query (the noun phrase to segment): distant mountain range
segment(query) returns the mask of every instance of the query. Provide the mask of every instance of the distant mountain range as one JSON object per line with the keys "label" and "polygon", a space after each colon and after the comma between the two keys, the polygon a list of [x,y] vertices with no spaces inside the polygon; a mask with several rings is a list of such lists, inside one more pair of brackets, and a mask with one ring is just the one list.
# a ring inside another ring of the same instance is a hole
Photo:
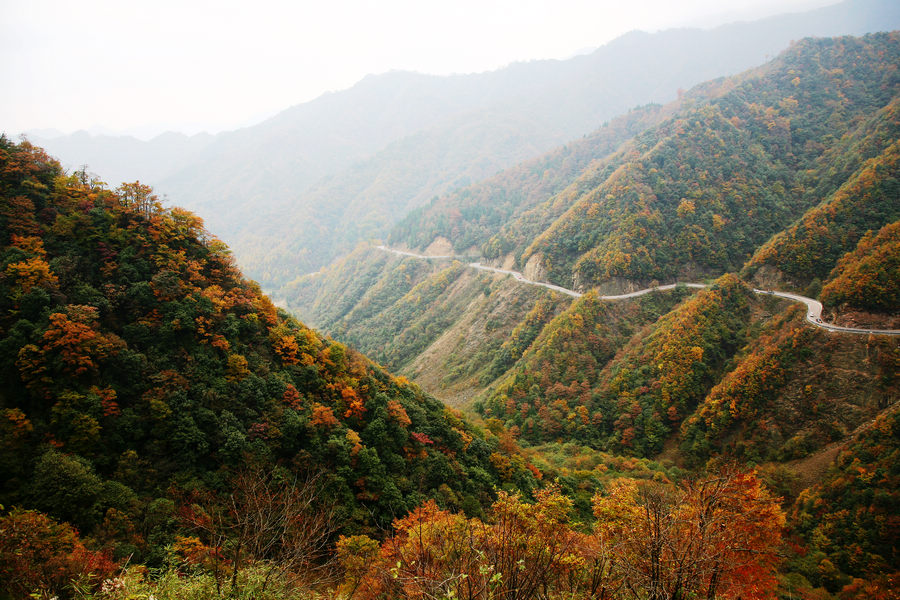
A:
{"label": "distant mountain range", "polygon": [[[881,527],[898,516],[897,469],[888,466],[900,453],[898,337],[830,332],[809,324],[804,308],[753,289],[796,291],[822,301],[825,321],[868,328],[900,330],[900,31],[799,41],[764,66],[695,86],[670,104],[633,110],[583,138],[468,187],[441,196],[404,217],[388,235],[389,248],[410,250],[402,255],[362,244],[331,266],[283,288],[285,302],[304,321],[408,377],[449,404],[469,409],[498,431],[505,430],[535,455],[573,457],[557,481],[576,488],[577,476],[591,471],[584,448],[692,469],[723,460],[755,465],[789,508],[788,529],[798,542],[780,568],[793,597],[876,598],[873,592],[850,593],[865,580],[889,590],[897,559],[897,528]],[[698,293],[684,284],[632,298],[604,299],[605,295],[677,282],[705,282],[709,286]],[[525,283],[526,278],[584,292],[578,297]],[[469,266],[475,261],[498,268],[493,274]]]}
{"label": "distant mountain range", "polygon": [[562,61],[548,60],[514,64],[494,72],[442,78],[398,71],[366,78],[353,87],[289,109],[259,125],[213,136],[165,134],[147,142],[80,133],[53,139],[33,138],[72,169],[85,165],[115,182],[140,179],[177,204],[199,213],[209,227],[229,243],[248,274],[272,290],[301,274],[319,269],[363,239],[383,236],[395,222],[433,197],[460,188],[595,130],[600,124],[636,106],[675,99],[679,89],[758,65],[784,49],[790,42],[808,36],[854,35],[900,27],[900,6],[889,0],[854,0],[809,12],[727,25],[708,30],[682,29],[654,33],[631,32],[589,54]]}
{"label": "distant mountain range", "polygon": [[[884,257],[891,236],[874,234],[898,220],[898,137],[900,133],[900,83],[894,66],[900,59],[898,33],[799,42],[766,66],[693,88],[672,104],[631,111],[581,140],[435,200],[405,217],[387,236],[391,246],[442,255],[468,255],[502,268],[523,270],[526,277],[588,292],[619,293],[675,281],[697,281],[737,272],[762,287],[801,291],[816,297],[825,283],[827,309],[853,299],[852,306],[897,318],[896,278]],[[509,289],[450,262],[402,261],[362,246],[327,269],[283,288],[285,302],[305,321],[361,348],[385,365],[418,379],[435,370],[441,379],[422,384],[444,399],[458,401],[487,385],[514,364],[544,325],[570,301],[565,296],[542,300],[542,291]],[[866,267],[848,265],[841,276],[831,272],[852,252]]]}
{"label": "distant mountain range", "polygon": [[[145,160],[160,192],[198,211],[211,232],[235,242],[238,256],[307,326],[282,311],[237,269],[227,248],[189,211],[164,208],[147,186],[130,185],[120,194],[62,169],[39,148],[0,137],[0,500],[3,523],[61,519],[121,560],[159,569],[206,541],[190,537],[220,499],[244,485],[228,471],[251,465],[277,479],[316,469],[343,534],[338,546],[378,547],[353,534],[380,536],[408,528],[407,511],[445,509],[479,516],[503,492],[567,495],[563,510],[604,535],[630,510],[627,502],[595,510],[631,478],[647,482],[646,506],[671,504],[671,481],[690,489],[708,467],[732,463],[751,470],[770,492],[722,496],[779,501],[783,510],[747,528],[747,535],[786,526],[777,569],[779,597],[843,600],[893,597],[900,533],[900,404],[900,203],[900,31],[812,38],[803,35],[898,27],[900,6],[871,0],[717,29],[629,34],[585,57],[521,64],[487,74],[440,78],[401,72],[369,77],[353,88],[294,108],[255,127],[220,135],[117,141],[121,169]],[[57,566],[25,546],[47,538],[20,530],[0,549],[0,581],[20,580],[20,561]],[[822,320],[869,333],[845,333],[814,326],[805,307],[763,290],[799,293],[822,302]],[[713,512],[677,510],[666,522]],[[565,559],[568,580],[586,564]],[[619,545],[613,551],[643,557],[637,546]],[[551,514],[515,508],[549,524]],[[735,597],[710,584],[706,596]],[[107,142],[83,135],[100,153]]]}

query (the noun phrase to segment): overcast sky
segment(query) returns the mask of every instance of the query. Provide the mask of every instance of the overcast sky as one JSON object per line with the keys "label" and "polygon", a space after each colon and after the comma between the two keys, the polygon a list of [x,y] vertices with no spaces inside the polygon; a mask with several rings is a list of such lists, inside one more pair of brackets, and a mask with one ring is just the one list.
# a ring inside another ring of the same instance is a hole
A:
{"label": "overcast sky", "polygon": [[515,61],[568,57],[635,29],[649,31],[682,26],[707,26],[834,4],[836,0],[455,0],[327,0],[311,1],[239,0],[200,1],[188,0],[0,0],[0,130],[12,135],[31,130],[52,128],[67,132],[95,128],[147,136],[167,130],[215,132],[246,125],[326,92],[348,88],[367,74],[397,69],[439,74],[479,72],[499,68]]}

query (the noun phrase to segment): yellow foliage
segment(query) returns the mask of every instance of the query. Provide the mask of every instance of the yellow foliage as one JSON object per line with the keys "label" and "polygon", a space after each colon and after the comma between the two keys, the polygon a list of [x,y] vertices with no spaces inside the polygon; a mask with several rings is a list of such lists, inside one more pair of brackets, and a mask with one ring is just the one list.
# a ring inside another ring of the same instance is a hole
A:
{"label": "yellow foliage", "polygon": [[6,269],[6,273],[16,279],[21,287],[23,292],[28,293],[34,286],[42,284],[55,286],[58,282],[58,278],[50,271],[49,265],[43,258],[35,257],[27,260],[9,264]]}
{"label": "yellow foliage", "polygon": [[243,355],[237,354],[229,354],[227,359],[226,380],[234,382],[238,382],[244,379],[250,373],[247,360]]}

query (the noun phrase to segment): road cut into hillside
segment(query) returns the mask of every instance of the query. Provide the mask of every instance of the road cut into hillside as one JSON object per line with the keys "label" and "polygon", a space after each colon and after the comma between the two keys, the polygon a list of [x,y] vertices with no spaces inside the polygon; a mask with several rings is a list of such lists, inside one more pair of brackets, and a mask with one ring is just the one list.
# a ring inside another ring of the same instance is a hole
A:
{"label": "road cut into hillside", "polygon": [[[857,334],[889,335],[894,336],[900,335],[900,330],[872,329],[845,327],[823,322],[822,317],[823,305],[817,300],[796,294],[773,290],[753,289],[754,294],[769,295],[805,304],[807,308],[806,321],[817,327],[834,332]],[[466,262],[470,268],[512,276],[516,281],[526,284],[544,287],[575,298],[582,297],[582,293],[549,283],[536,281],[528,279],[520,272],[492,267],[484,265],[479,262]],[[705,284],[693,283],[678,283],[651,287],[620,295],[601,295],[600,299],[610,301],[620,300],[638,297],[652,292],[671,290],[679,286],[701,289],[709,286]],[[408,251],[396,250],[379,244],[378,249],[402,256],[428,260],[451,259],[466,261],[472,257],[450,255],[423,255]]]}

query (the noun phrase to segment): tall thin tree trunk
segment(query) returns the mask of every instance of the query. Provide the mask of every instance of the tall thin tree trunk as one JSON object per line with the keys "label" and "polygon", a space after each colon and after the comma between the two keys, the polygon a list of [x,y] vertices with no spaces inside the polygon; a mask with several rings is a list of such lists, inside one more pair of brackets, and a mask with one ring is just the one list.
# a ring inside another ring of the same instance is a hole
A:
{"label": "tall thin tree trunk", "polygon": [[713,569],[712,577],[711,577],[707,594],[707,600],[715,600],[716,594],[716,590],[718,582],[719,571],[720,565],[717,560]]}

